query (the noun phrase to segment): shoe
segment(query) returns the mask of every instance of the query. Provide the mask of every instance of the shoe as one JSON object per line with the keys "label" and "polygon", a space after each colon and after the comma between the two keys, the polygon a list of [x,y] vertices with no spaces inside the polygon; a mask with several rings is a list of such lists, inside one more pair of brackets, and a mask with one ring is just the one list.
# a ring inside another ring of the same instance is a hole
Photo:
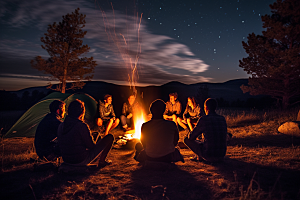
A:
{"label": "shoe", "polygon": [[185,163],[184,159],[181,153],[180,156],[180,161],[183,163]]}
{"label": "shoe", "polygon": [[98,164],[98,168],[103,168],[104,167],[112,164],[112,161],[110,160],[106,160],[104,161],[99,161]]}
{"label": "shoe", "polygon": [[195,157],[190,157],[190,160],[194,162],[198,162],[199,160],[198,161],[198,156],[193,156]]}

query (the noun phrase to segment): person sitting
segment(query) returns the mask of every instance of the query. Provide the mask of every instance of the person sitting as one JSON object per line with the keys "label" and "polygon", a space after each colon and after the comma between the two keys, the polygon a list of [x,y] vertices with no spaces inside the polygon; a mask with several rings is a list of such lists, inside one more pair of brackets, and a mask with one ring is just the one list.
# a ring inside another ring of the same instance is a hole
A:
{"label": "person sitting", "polygon": [[152,119],[149,121],[144,123],[141,128],[141,143],[137,143],[135,147],[136,151],[136,156],[133,158],[139,162],[143,162],[147,160],[149,161],[168,162],[175,162],[180,161],[184,162],[183,156],[181,155],[179,150],[174,147],[178,144],[179,136],[178,128],[174,122],[163,119],[163,115],[166,105],[162,100],[158,99],[153,102],[150,106],[150,111],[152,114]]}
{"label": "person sitting", "polygon": [[112,103],[112,96],[108,94],[107,93],[104,97],[104,103],[100,101],[99,104],[99,110],[100,118],[97,119],[97,125],[100,127],[104,126],[105,127],[106,127],[104,136],[105,135],[106,135],[112,130],[116,127],[118,126],[120,120],[117,117],[116,119],[116,115],[115,115]]}
{"label": "person sitting", "polygon": [[166,104],[166,108],[164,113],[163,115],[164,119],[172,121],[174,121],[176,124],[177,126],[177,117],[179,117],[182,107],[181,109],[181,104],[177,99],[178,96],[177,93],[173,93],[169,94],[169,100]]}
{"label": "person sitting", "polygon": [[62,123],[62,118],[64,117],[65,113],[65,103],[59,100],[55,100],[50,103],[49,107],[50,111],[41,121],[37,127],[35,137],[34,143],[37,155],[38,155],[40,159],[45,159],[49,161],[52,161],[59,157],[60,157],[60,151],[57,142],[57,133],[59,125]]}
{"label": "person sitting", "polygon": [[[216,99],[208,98],[204,104],[204,110],[206,115],[200,118],[195,128],[190,132],[189,136],[184,139],[184,143],[197,155],[199,156],[199,160],[203,159],[207,161],[213,162],[222,161],[226,153],[227,145],[226,138],[227,140],[227,126],[226,121],[224,117],[216,113],[217,103]],[[197,141],[197,137],[201,135],[203,133],[203,142]]]}
{"label": "person sitting", "polygon": [[59,126],[58,131],[58,140],[61,153],[64,162],[76,166],[82,166],[94,163],[96,160],[99,168],[107,165],[111,163],[110,161],[106,161],[107,154],[108,154],[112,146],[114,139],[114,135],[108,134],[101,139],[96,142],[93,141],[90,130],[88,125],[84,122],[85,110],[84,102],[77,99],[70,103],[68,110],[68,114],[65,119],[63,123]]}
{"label": "person sitting", "polygon": [[200,106],[197,103],[196,105],[195,98],[193,97],[188,97],[186,108],[183,114],[183,118],[178,117],[177,120],[179,125],[186,130],[193,131],[194,126],[196,125],[199,119],[203,114],[202,114]]}
{"label": "person sitting", "polygon": [[128,101],[123,104],[122,113],[122,114],[120,117],[123,130],[126,131],[134,128],[134,120],[133,122],[134,113],[137,112],[137,111],[139,107],[138,102],[136,102],[136,98],[133,94],[129,96]]}

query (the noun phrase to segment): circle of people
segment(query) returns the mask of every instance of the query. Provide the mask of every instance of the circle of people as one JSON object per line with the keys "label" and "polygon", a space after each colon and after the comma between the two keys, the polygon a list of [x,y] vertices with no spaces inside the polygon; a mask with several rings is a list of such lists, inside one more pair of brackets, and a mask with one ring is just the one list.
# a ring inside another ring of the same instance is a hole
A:
{"label": "circle of people", "polygon": [[[142,125],[140,142],[135,145],[135,152],[134,159],[139,162],[151,161],[172,163],[180,161],[185,162],[178,146],[179,138],[179,132],[178,125],[185,129],[186,135],[183,141],[187,147],[194,152],[196,156],[191,160],[198,161],[203,160],[211,162],[219,162],[223,160],[226,153],[227,145],[227,125],[224,117],[216,113],[217,101],[212,98],[208,98],[204,103],[204,112],[196,102],[194,97],[188,97],[186,107],[182,117],[180,117],[182,107],[177,98],[177,93],[171,93],[169,96],[169,101],[165,103],[162,99],[157,99],[150,104],[150,111],[151,119]],[[65,102],[58,100],[54,100],[49,106],[50,112],[41,121],[37,127],[34,144],[38,157],[43,160],[52,161],[62,156],[63,162],[71,166],[85,166],[93,163],[101,167],[111,164],[111,160],[107,160],[107,156],[113,145],[115,137],[109,132],[118,126],[121,120],[121,129],[127,131],[134,128],[134,114],[139,108],[135,95],[130,95],[127,101],[123,104],[122,113],[120,120],[115,115],[112,103],[112,96],[108,94],[104,96],[104,102],[100,101],[99,106],[99,118],[96,119],[96,124],[100,127],[106,128],[102,139],[99,132],[95,138],[88,125],[84,120],[85,112],[85,103],[77,99],[70,103],[65,117]]]}

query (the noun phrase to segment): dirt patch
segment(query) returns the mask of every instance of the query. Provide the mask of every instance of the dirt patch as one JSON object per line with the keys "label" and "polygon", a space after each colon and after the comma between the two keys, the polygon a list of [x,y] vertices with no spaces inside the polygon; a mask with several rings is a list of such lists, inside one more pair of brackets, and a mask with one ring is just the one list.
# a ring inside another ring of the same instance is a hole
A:
{"label": "dirt patch", "polygon": [[[299,189],[300,181],[300,148],[298,143],[291,144],[289,139],[284,140],[274,134],[273,143],[261,143],[269,138],[262,139],[255,134],[246,136],[239,133],[238,128],[230,130],[236,133],[229,144],[226,157],[223,163],[216,164],[190,161],[189,157],[194,155],[189,149],[180,149],[186,161],[185,163],[178,162],[175,167],[167,170],[155,170],[145,169],[133,159],[134,151],[129,149],[116,148],[111,151],[108,157],[114,164],[85,174],[72,175],[60,174],[55,167],[42,171],[34,171],[34,163],[30,163],[30,156],[27,158],[24,154],[34,155],[32,148],[33,138],[13,139],[6,139],[2,141],[2,148],[4,144],[4,154],[1,149],[1,155],[22,155],[26,157],[25,162],[21,163],[15,162],[13,166],[5,163],[10,161],[5,159],[2,166],[3,171],[0,175],[0,191],[2,199],[224,199],[228,198],[237,199],[296,199],[300,197]],[[180,135],[181,141],[186,133],[181,130]],[[116,136],[122,134],[119,130],[113,132]]]}

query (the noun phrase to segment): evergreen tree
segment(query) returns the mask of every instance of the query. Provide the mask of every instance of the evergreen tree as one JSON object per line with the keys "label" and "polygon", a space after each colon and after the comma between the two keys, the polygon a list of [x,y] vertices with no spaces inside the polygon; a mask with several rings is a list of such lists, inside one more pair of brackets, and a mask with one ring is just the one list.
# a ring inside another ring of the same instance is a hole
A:
{"label": "evergreen tree", "polygon": [[[85,15],[79,13],[79,7],[73,13],[62,16],[62,22],[52,24],[48,25],[47,33],[44,33],[45,37],[41,37],[41,41],[45,44],[41,47],[46,50],[50,57],[46,60],[39,56],[35,57],[31,62],[32,67],[44,72],[46,74],[50,74],[53,76],[53,80],[59,80],[60,84],[54,89],[63,93],[68,89],[82,88],[84,84],[81,80],[90,80],[93,76],[92,74],[96,65],[96,61],[93,61],[93,57],[79,57],[83,54],[87,53],[90,49],[88,45],[84,45],[82,40],[87,32],[82,30],[85,26]],[[72,84],[70,88],[66,88],[66,82],[71,80]],[[52,87],[51,82],[48,88]]]}
{"label": "evergreen tree", "polygon": [[266,30],[262,32],[262,35],[249,34],[247,43],[243,41],[243,46],[249,56],[240,60],[239,66],[244,69],[247,73],[251,75],[248,82],[248,86],[241,85],[242,92],[250,92],[251,95],[257,95],[262,94],[269,95],[281,101],[283,108],[286,108],[298,99],[299,101],[300,91],[300,10],[300,0],[278,0],[275,3],[270,5],[272,14],[262,16],[263,26]]}

